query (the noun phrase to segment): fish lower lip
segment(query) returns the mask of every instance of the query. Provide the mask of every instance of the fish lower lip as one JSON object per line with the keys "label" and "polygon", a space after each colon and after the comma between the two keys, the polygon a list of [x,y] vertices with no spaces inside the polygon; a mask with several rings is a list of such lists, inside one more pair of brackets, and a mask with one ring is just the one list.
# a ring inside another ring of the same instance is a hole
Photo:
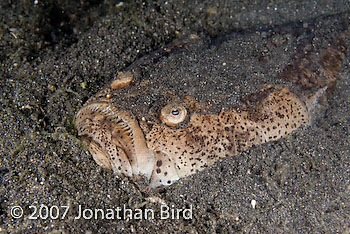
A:
{"label": "fish lower lip", "polygon": [[148,149],[143,133],[139,126],[137,120],[133,117],[131,113],[118,111],[115,107],[108,103],[104,102],[99,102],[90,104],[82,108],[76,116],[75,125],[78,131],[78,135],[82,137],[88,143],[89,150],[98,164],[106,168],[113,169],[117,174],[122,175],[130,176],[142,175],[150,180],[154,165],[153,152]]}

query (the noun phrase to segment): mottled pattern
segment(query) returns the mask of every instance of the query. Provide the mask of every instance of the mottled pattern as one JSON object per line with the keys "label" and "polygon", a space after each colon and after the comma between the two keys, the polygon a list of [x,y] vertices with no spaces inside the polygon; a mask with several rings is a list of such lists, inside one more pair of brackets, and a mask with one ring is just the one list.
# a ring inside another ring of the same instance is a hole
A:
{"label": "mottled pattern", "polygon": [[[246,110],[239,111],[234,109],[224,110],[217,114],[193,114],[190,118],[189,122],[185,128],[174,129],[164,125],[154,125],[151,131],[146,135],[147,145],[156,152],[155,159],[158,163],[155,168],[156,175],[153,173],[152,183],[157,185],[166,184],[170,184],[179,177],[184,177],[201,170],[211,165],[221,158],[239,153],[247,149],[252,146],[276,140],[290,133],[302,125],[309,124],[311,120],[308,108],[315,106],[314,98],[307,99],[306,102],[297,97],[286,88],[275,91],[271,91],[266,98],[265,98],[255,106]],[[315,95],[319,96],[326,89],[322,89]],[[164,165],[163,161],[172,161]],[[173,177],[168,175],[173,173]]]}
{"label": "mottled pattern", "polygon": [[[222,109],[219,113],[212,113],[204,110],[203,106],[190,98],[181,102],[178,98],[164,106],[157,115],[158,119],[149,120],[143,117],[149,113],[133,113],[127,110],[120,110],[117,103],[121,102],[122,98],[117,91],[126,90],[133,85],[138,85],[142,88],[136,92],[146,94],[147,81],[135,82],[139,74],[130,72],[120,73],[109,87],[90,99],[77,115],[75,123],[79,134],[87,142],[89,149],[97,163],[102,166],[114,170],[116,174],[131,177],[145,176],[149,182],[151,187],[169,185],[179,179],[211,166],[221,158],[234,155],[246,150],[252,146],[276,140],[287,135],[302,126],[310,125],[314,115],[318,108],[318,101],[324,96],[329,87],[334,87],[337,76],[340,70],[346,49],[341,36],[332,45],[321,52],[320,60],[306,60],[307,63],[298,62],[294,65],[289,65],[282,76],[305,88],[313,88],[313,91],[305,91],[301,94],[295,95],[287,86],[267,85],[261,91],[245,98],[246,104],[239,107],[230,107]],[[127,93],[127,96],[133,98],[139,94]],[[291,66],[293,70],[299,73],[291,73]],[[304,56],[300,60],[305,61]]]}

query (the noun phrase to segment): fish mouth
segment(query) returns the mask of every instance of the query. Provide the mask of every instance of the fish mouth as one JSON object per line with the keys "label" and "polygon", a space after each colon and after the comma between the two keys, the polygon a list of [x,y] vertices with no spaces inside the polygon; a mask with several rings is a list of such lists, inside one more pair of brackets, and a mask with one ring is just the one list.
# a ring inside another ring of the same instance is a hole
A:
{"label": "fish mouth", "polygon": [[135,117],[129,112],[123,112],[106,102],[96,102],[83,107],[77,114],[75,121],[75,125],[79,135],[87,144],[90,152],[95,160],[100,166],[111,169],[119,175],[125,175],[129,177],[134,177],[138,175],[144,176],[150,181],[155,164],[153,151],[148,149],[144,135]]}

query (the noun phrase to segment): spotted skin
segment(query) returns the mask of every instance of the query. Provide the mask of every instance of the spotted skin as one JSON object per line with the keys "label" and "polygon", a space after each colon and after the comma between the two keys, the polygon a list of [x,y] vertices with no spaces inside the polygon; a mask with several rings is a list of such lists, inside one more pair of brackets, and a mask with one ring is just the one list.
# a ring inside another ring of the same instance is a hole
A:
{"label": "spotted skin", "polygon": [[[210,166],[221,158],[228,156],[237,154],[246,150],[252,146],[276,140],[290,133],[303,125],[309,124],[310,119],[306,104],[286,88],[275,91],[272,91],[267,97],[255,106],[247,110],[238,111],[233,109],[222,111],[218,114],[211,114],[205,115],[193,114],[185,128],[174,129],[164,125],[156,125],[152,129],[146,136],[147,144],[149,148],[167,155],[172,160],[175,170],[171,171],[181,178],[187,176]],[[168,170],[167,167],[157,166],[157,173],[160,174]]]}
{"label": "spotted skin", "polygon": [[[303,63],[288,66],[282,76],[309,91],[295,94],[289,87],[284,85],[267,85],[259,92],[246,99],[246,104],[236,107],[225,107],[217,112],[207,111],[203,104],[198,103],[191,97],[182,102],[177,99],[167,100],[162,110],[148,119],[143,116],[148,116],[149,112],[141,113],[133,113],[123,101],[125,96],[137,102],[137,96],[146,93],[149,81],[137,81],[139,74],[129,71],[118,74],[109,87],[103,90],[90,99],[78,113],[75,122],[78,133],[86,143],[94,159],[99,165],[112,170],[119,176],[126,176],[136,179],[143,175],[149,182],[150,187],[168,186],[180,179],[209,167],[222,158],[241,153],[253,146],[277,140],[289,134],[302,126],[310,125],[318,108],[318,102],[322,99],[326,99],[329,90],[334,87],[339,72],[345,56],[346,48],[342,41],[344,36],[335,44],[323,50],[319,60],[307,60],[310,65]],[[126,91],[137,84],[136,94]],[[124,93],[124,97],[117,92]]]}

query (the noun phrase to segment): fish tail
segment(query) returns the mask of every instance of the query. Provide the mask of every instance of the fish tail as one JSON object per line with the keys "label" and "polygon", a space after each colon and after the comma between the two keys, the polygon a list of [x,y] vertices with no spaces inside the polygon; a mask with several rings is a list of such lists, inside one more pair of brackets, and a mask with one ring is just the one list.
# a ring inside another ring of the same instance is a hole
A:
{"label": "fish tail", "polygon": [[289,64],[284,70],[280,76],[296,84],[303,89],[313,89],[322,87],[326,87],[327,95],[332,94],[335,89],[336,85],[347,51],[347,44],[346,42],[350,35],[348,31],[345,31],[337,36],[331,41],[329,46],[321,49],[311,47],[310,51],[301,50],[294,56],[296,60],[293,64]]}

